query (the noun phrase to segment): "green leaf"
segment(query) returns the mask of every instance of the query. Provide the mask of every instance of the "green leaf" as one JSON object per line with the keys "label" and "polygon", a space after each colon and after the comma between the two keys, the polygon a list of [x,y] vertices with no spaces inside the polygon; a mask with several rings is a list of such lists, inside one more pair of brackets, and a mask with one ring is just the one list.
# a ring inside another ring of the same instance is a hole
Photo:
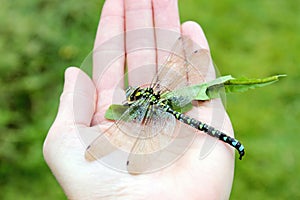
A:
{"label": "green leaf", "polygon": [[229,81],[235,79],[230,75],[226,75],[228,76],[224,76],[216,78],[216,79],[209,82],[198,85],[195,86],[194,90],[198,89],[199,90],[197,96],[193,99],[196,100],[208,100],[212,98],[209,94],[209,90],[210,92],[211,88],[213,88],[217,89],[218,92],[222,92],[220,91],[224,90],[224,84]]}
{"label": "green leaf", "polygon": [[260,79],[238,78],[234,78],[230,75],[219,77],[212,81],[200,84],[188,86],[174,91],[172,91],[163,95],[164,98],[170,98],[173,96],[188,96],[192,100],[202,100],[202,101],[211,99],[218,98],[220,93],[224,92],[228,93],[233,92],[243,92],[248,90],[257,88],[265,86],[273,83],[279,80],[280,77],[284,77],[287,75],[277,75],[265,78]]}
{"label": "green leaf", "polygon": [[266,86],[278,81],[280,77],[284,77],[287,75],[277,75],[269,77],[260,79],[236,78],[230,79],[220,84],[212,85],[208,87],[206,93],[209,98],[215,98],[219,97],[219,93],[223,91],[223,92],[230,93],[243,92],[248,91],[248,90]]}
{"label": "green leaf", "polygon": [[278,81],[280,77],[284,77],[287,75],[276,75],[270,77],[259,79],[255,79],[239,78],[233,79],[226,82],[225,85],[226,92],[243,92],[248,90],[266,86]]}
{"label": "green leaf", "polygon": [[105,114],[105,118],[111,120],[116,120],[120,119],[121,115],[129,108],[129,106],[114,104],[112,104],[107,110]]}
{"label": "green leaf", "polygon": [[224,89],[224,83],[230,80],[235,79],[230,75],[225,76],[219,77],[209,82],[189,86],[173,91],[167,93],[162,96],[164,98],[170,98],[174,96],[190,97],[189,98],[189,99],[194,100],[208,100],[212,98],[208,95],[208,90],[213,87],[219,90],[213,90],[217,92],[219,92],[223,87]]}

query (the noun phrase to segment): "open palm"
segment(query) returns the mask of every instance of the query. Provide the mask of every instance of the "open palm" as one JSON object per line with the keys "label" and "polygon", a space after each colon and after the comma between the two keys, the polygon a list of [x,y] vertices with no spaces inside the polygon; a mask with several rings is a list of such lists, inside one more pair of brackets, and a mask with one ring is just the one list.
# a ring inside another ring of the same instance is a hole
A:
{"label": "open palm", "polygon": [[[148,174],[134,175],[118,172],[100,164],[96,161],[87,161],[84,156],[86,148],[82,143],[89,144],[99,133],[99,126],[94,126],[101,123],[100,129],[104,130],[112,124],[104,119],[104,113],[109,105],[116,85],[124,75],[124,64],[126,59],[129,71],[133,71],[141,65],[151,64],[159,61],[164,57],[152,49],[127,53],[128,41],[124,32],[143,28],[152,29],[153,34],[145,35],[147,42],[153,43],[154,47],[159,38],[155,37],[155,27],[180,33],[188,37],[205,49],[209,49],[206,39],[199,25],[193,22],[187,22],[180,25],[177,7],[177,1],[173,0],[166,1],[156,0],[135,1],[107,0],[103,8],[95,43],[95,48],[117,35],[123,35],[117,44],[124,53],[122,57],[109,68],[104,74],[94,64],[93,81],[78,68],[71,67],[66,70],[64,90],[61,97],[59,110],[56,119],[49,132],[44,144],[44,156],[46,161],[69,199],[197,199],[229,199],[232,184],[234,165],[234,154],[233,149],[222,142],[218,142],[212,152],[204,159],[199,159],[199,152],[207,136],[199,132],[190,149],[178,160],[170,166],[156,172]],[[217,109],[225,118],[222,130],[230,135],[234,134],[230,122],[220,101],[215,100],[210,102],[205,102],[198,110],[201,114],[200,120],[210,123],[212,115],[212,110]],[[156,72],[155,68],[148,67],[138,76],[128,76],[129,85],[137,85],[141,83],[149,83]],[[210,73],[206,79],[213,79],[214,75]],[[82,141],[83,134],[87,141]],[[99,81],[98,76],[104,77]]]}

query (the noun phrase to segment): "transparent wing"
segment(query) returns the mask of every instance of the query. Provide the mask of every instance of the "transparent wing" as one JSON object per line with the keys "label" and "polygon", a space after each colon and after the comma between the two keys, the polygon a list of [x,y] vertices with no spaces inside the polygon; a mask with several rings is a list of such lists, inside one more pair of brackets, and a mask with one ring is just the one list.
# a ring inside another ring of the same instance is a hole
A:
{"label": "transparent wing", "polygon": [[100,159],[105,156],[113,152],[118,149],[126,152],[130,152],[135,141],[141,130],[143,125],[142,122],[149,106],[149,102],[145,101],[137,101],[134,105],[130,106],[122,115],[119,120],[114,123],[109,128],[104,131],[100,130],[100,135],[87,147],[86,154],[86,158],[89,160]]}
{"label": "transparent wing", "polygon": [[[135,143],[128,158],[127,165],[127,169],[129,173],[134,174],[149,172],[158,168],[161,168],[165,163],[159,162],[155,162],[158,158],[158,153],[168,146],[176,138],[175,129],[176,124],[176,120],[174,116],[164,111],[160,108],[154,105],[153,105],[149,111],[150,111],[145,118],[145,122],[140,134]],[[173,158],[169,157],[167,161]]]}
{"label": "transparent wing", "polygon": [[[170,144],[174,143],[174,141],[178,133],[175,129],[176,123],[174,116],[166,112],[156,105],[150,105],[148,101],[137,101],[135,105],[130,106],[124,113],[119,120],[97,137],[88,147],[86,153],[86,159],[91,160],[98,159],[105,165],[111,168],[122,171],[127,171],[133,174],[148,172],[161,168],[169,164],[182,154],[182,150],[177,143],[175,150],[167,151],[164,149],[171,149]],[[185,138],[186,140],[191,138]],[[181,146],[186,147],[186,145]]]}
{"label": "transparent wing", "polygon": [[[190,131],[191,129],[184,124],[175,119],[174,115],[167,113],[160,109],[157,109],[152,115],[146,123],[146,125],[141,133],[141,137],[138,138],[135,143],[128,158],[127,165],[127,170],[130,174],[134,174],[149,173],[159,170],[170,165],[180,158],[190,146],[194,140],[196,133],[195,131]],[[151,130],[152,123],[159,123],[159,126],[155,125],[154,127],[163,127],[165,128],[160,128],[158,132]],[[144,137],[150,135],[152,137]]]}
{"label": "transparent wing", "polygon": [[166,112],[157,105],[152,105],[147,111],[145,115],[141,129],[137,138],[131,150],[126,163],[127,167],[127,171],[131,174],[135,174],[148,173],[158,170],[167,166],[174,162],[183,155],[190,145],[196,135],[194,131],[188,131],[183,128],[187,126],[176,120],[174,116]]}
{"label": "transparent wing", "polygon": [[[207,73],[210,67],[211,60],[210,59],[209,51],[205,49],[198,47],[193,41],[186,37],[180,37],[176,42],[171,52],[166,61],[162,66],[155,77],[153,79],[151,86],[156,90],[161,91],[161,94],[171,91],[175,91],[179,89],[190,85],[197,84],[204,82]],[[180,101],[182,105],[184,105],[190,102],[195,94],[191,94],[189,90],[178,94],[178,97],[182,97]]]}

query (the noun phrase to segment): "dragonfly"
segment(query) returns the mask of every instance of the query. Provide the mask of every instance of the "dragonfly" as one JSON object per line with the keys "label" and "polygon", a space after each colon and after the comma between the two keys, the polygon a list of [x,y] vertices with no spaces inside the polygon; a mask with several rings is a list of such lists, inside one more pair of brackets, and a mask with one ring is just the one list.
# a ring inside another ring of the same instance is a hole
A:
{"label": "dragonfly", "polygon": [[[198,91],[185,90],[184,88],[191,85],[200,83],[205,81],[205,76],[209,73],[210,57],[208,50],[200,48],[193,50],[193,42],[188,38],[181,36],[177,40],[170,54],[151,82],[142,86],[128,87],[125,92],[126,101],[122,104],[126,108],[120,117],[108,129],[101,131],[100,135],[87,147],[86,154],[100,160],[116,151],[122,152],[126,158],[122,161],[117,157],[113,158],[114,162],[126,166],[128,173],[142,173],[151,171],[152,162],[167,164],[176,154],[183,153],[183,148],[176,153],[176,140],[184,138],[180,130],[178,134],[178,125],[183,124],[187,125],[188,129],[195,130],[198,135],[200,131],[220,140],[236,149],[239,154],[240,161],[245,153],[244,146],[236,139],[217,129],[210,125],[185,114],[177,110],[191,104]],[[166,149],[174,152],[169,154],[162,151],[161,150]],[[106,162],[111,164],[109,160]]]}

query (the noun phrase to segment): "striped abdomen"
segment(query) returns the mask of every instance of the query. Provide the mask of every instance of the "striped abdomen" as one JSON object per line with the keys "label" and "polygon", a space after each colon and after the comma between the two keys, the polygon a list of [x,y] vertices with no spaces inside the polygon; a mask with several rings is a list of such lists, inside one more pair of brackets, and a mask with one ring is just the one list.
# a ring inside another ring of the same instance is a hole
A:
{"label": "striped abdomen", "polygon": [[199,121],[193,118],[176,111],[172,110],[169,105],[162,103],[160,105],[164,110],[165,111],[171,114],[178,120],[197,129],[206,133],[211,136],[215,137],[224,142],[230,145],[236,149],[240,155],[239,158],[241,160],[245,153],[244,150],[244,146],[237,140],[233,138],[218,130],[213,127]]}

